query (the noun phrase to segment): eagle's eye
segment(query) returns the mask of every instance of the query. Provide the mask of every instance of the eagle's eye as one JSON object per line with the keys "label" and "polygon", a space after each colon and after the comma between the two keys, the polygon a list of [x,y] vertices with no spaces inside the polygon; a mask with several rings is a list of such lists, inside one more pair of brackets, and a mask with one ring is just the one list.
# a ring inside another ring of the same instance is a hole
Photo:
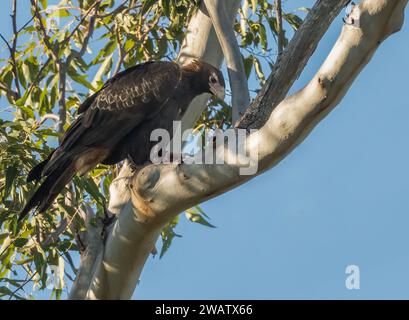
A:
{"label": "eagle's eye", "polygon": [[216,77],[213,75],[211,75],[210,78],[210,83],[213,84],[214,84],[218,82]]}

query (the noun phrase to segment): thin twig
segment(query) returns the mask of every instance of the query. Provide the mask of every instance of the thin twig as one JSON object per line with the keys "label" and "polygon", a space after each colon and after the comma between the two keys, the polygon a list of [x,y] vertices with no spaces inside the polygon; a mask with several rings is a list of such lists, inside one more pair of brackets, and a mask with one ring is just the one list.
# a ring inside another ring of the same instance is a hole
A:
{"label": "thin twig", "polygon": [[24,286],[28,284],[34,277],[37,273],[37,269],[28,279],[15,290],[10,294],[9,300],[11,300],[12,297],[15,296],[18,291],[24,288]]}
{"label": "thin twig", "polygon": [[30,94],[33,89],[37,83],[39,83],[40,78],[42,73],[44,70],[52,60],[53,59],[49,58],[48,59],[43,65],[40,69],[35,79],[30,86],[27,94]]}
{"label": "thin twig", "polygon": [[12,18],[13,38],[12,45],[12,49],[10,53],[11,59],[13,63],[13,67],[14,79],[17,93],[20,99],[21,95],[21,91],[18,76],[17,63],[16,58],[17,42],[18,38],[17,21],[16,22],[17,16],[17,0],[13,0],[13,6],[11,18]]}
{"label": "thin twig", "polygon": [[113,75],[116,75],[119,71],[125,58],[127,54],[122,46],[122,45],[119,28],[116,24],[115,29],[115,33],[117,41],[118,49],[118,60],[116,66],[114,70]]}
{"label": "thin twig", "polygon": [[44,43],[48,50],[48,54],[50,58],[51,58],[57,63],[59,59],[58,57],[57,50],[55,50],[50,38],[44,25],[42,22],[42,17],[38,7],[38,0],[31,0],[31,5],[33,6],[34,10],[34,15],[36,20],[39,27],[39,32],[41,33],[42,39]]}
{"label": "thin twig", "polygon": [[0,82],[0,90],[2,90],[7,93],[6,94],[10,96],[15,100],[19,99],[18,98],[18,93],[11,89],[7,86],[4,84]]}
{"label": "thin twig", "polygon": [[57,67],[59,78],[59,96],[58,100],[59,110],[59,116],[58,129],[57,129],[59,133],[63,133],[64,131],[64,124],[65,126],[67,116],[66,111],[66,84],[67,68],[67,64],[60,61],[57,65]]}
{"label": "thin twig", "polygon": [[19,33],[23,30],[34,20],[35,16],[34,14],[23,26],[18,29],[17,33]]}
{"label": "thin twig", "polygon": [[40,121],[38,121],[39,126],[40,125],[44,124],[45,121],[50,120],[48,119],[55,121],[53,122],[58,123],[60,120],[59,116],[54,114],[45,114],[45,115],[41,117]]}
{"label": "thin twig", "polygon": [[[99,9],[99,4],[100,6],[102,0],[98,0],[100,1],[95,2],[87,11],[81,19],[80,21],[67,38],[64,39],[61,43],[61,47],[62,47],[68,43],[88,16],[94,8],[98,7]],[[94,18],[96,18],[96,11],[98,10],[95,10],[95,13]],[[93,29],[93,26],[92,27]]]}
{"label": "thin twig", "polygon": [[6,38],[0,33],[0,37],[5,43],[8,48],[9,51],[12,51],[12,48]]}
{"label": "thin twig", "polygon": [[[123,1],[117,8],[112,11],[105,14],[100,15],[96,15],[96,18],[101,19],[103,19],[110,16],[118,14],[119,12],[123,10],[127,10],[128,11],[134,9],[132,8],[128,8],[125,6],[126,4],[129,0],[123,0]],[[141,6],[139,5],[137,6],[133,7],[135,8]]]}

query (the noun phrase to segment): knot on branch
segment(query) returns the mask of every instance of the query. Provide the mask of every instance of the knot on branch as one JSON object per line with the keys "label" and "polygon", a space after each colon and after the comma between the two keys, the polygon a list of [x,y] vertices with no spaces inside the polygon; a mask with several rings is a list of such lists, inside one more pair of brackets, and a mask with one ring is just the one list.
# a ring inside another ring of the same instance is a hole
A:
{"label": "knot on branch", "polygon": [[326,95],[326,93],[330,88],[333,81],[334,80],[326,76],[321,75],[321,76],[318,77],[318,83],[320,87],[324,92]]}
{"label": "knot on branch", "polygon": [[350,25],[359,28],[360,26],[360,18],[359,20],[360,11],[359,6],[357,6],[352,0],[347,7],[347,10],[346,15],[343,19],[343,22],[348,25]]}
{"label": "knot on branch", "polygon": [[[343,21],[347,24],[362,30],[364,34],[369,35],[373,34],[374,32],[381,35],[381,39],[378,43],[383,41],[389,36],[401,30],[404,19],[404,9],[407,3],[407,0],[401,1],[389,1],[385,3],[377,4],[363,2],[359,4],[352,4],[351,10]],[[389,11],[389,17],[385,19],[385,11]],[[376,25],[381,27],[379,28],[373,27]]]}
{"label": "knot on branch", "polygon": [[158,166],[154,165],[149,165],[140,170],[138,174],[134,177],[134,182],[131,186],[131,190],[132,189],[142,196],[144,196],[154,188],[159,180],[161,175]]}

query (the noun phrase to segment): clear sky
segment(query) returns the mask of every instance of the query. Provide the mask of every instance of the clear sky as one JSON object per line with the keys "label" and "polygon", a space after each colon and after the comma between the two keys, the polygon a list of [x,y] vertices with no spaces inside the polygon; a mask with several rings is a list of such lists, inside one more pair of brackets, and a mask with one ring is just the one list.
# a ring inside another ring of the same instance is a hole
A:
{"label": "clear sky", "polygon": [[[409,147],[408,143],[409,105],[404,94],[408,90],[409,56],[409,26],[407,22],[402,31],[384,42],[370,63],[361,74],[339,106],[322,122],[302,144],[276,167],[246,184],[201,205],[217,227],[213,229],[190,223],[183,218],[176,231],[184,237],[176,239],[163,259],[149,257],[134,296],[138,299],[229,299],[336,298],[345,299],[378,298],[409,298]],[[296,90],[305,85],[318,69],[340,33],[342,21],[340,16],[328,31],[310,62],[292,90]],[[348,290],[345,285],[347,265],[357,265],[360,269],[360,290]],[[311,6],[312,0],[296,1],[286,1],[287,8]],[[10,27],[1,18],[0,30]]]}

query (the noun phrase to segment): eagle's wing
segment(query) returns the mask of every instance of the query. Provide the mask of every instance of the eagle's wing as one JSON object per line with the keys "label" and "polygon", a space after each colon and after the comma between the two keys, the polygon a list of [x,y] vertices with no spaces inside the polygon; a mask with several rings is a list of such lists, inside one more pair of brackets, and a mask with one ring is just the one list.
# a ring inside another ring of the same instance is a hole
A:
{"label": "eagle's wing", "polygon": [[157,114],[165,103],[172,97],[175,89],[181,80],[181,70],[175,62],[148,62],[128,69],[118,74],[108,81],[99,91],[88,98],[79,108],[79,115],[64,135],[59,147],[45,168],[45,175],[53,170],[63,156],[68,153],[72,156],[82,152],[88,148],[102,148],[107,149],[114,148],[118,142],[143,121]]}
{"label": "eagle's wing", "polygon": [[78,110],[79,115],[65,134],[61,142],[61,148],[68,149],[78,142],[85,145],[92,146],[107,145],[117,142],[131,130],[144,120],[158,113],[163,105],[172,95],[181,78],[181,72],[179,66],[172,62],[157,61],[159,62],[148,62],[125,70],[106,82],[103,88],[85,100]]}
{"label": "eagle's wing", "polygon": [[120,73],[107,82],[100,91],[94,94],[79,107],[79,115],[64,135],[59,147],[44,161],[31,170],[28,176],[28,181],[37,180],[46,177],[39,187],[27,202],[20,215],[20,219],[29,213],[31,209],[36,208],[41,212],[45,211],[51,204],[64,187],[73,177],[77,172],[84,173],[93,168],[114,150],[119,141],[143,121],[157,114],[172,96],[181,79],[181,70],[175,63],[167,62],[149,62],[126,70]]}

